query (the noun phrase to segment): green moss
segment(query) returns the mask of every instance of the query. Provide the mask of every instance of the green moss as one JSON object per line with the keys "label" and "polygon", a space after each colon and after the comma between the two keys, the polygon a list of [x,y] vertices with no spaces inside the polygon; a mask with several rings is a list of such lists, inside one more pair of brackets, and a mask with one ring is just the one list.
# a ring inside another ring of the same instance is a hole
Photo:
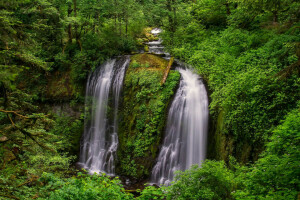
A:
{"label": "green moss", "polygon": [[214,127],[210,132],[210,136],[208,144],[208,158],[212,159],[223,160],[228,161],[229,157],[229,155],[232,155],[233,151],[233,139],[230,135],[225,133],[225,123],[224,119],[225,115],[225,111],[223,110],[213,117],[214,124],[213,122],[212,126]]}
{"label": "green moss", "polygon": [[134,65],[136,63],[140,64],[141,66],[147,64],[153,69],[151,70],[159,70],[163,73],[166,68],[168,65],[168,61],[158,56],[151,54],[136,54],[131,57],[131,62],[129,71],[133,64]]}
{"label": "green moss", "polygon": [[58,72],[58,71],[48,78],[47,91],[47,97],[53,99],[71,99],[74,95],[74,86],[71,84],[70,71],[64,72]]}
{"label": "green moss", "polygon": [[132,57],[132,61],[126,73],[124,84],[124,101],[121,106],[120,111],[119,139],[120,145],[118,151],[118,157],[122,158],[118,164],[117,170],[119,174],[140,179],[148,176],[153,165],[158,152],[158,147],[160,143],[165,124],[168,105],[172,98],[180,78],[180,74],[176,71],[172,71],[164,85],[160,84],[163,74],[168,63],[167,61],[157,56],[149,54],[139,54]]}
{"label": "green moss", "polygon": [[213,128],[210,132],[211,136],[209,137],[208,148],[208,158],[210,159],[223,160],[229,163],[230,156],[234,156],[237,159],[242,163],[247,163],[251,157],[258,160],[258,155],[248,141],[240,137],[239,140],[226,130],[225,125],[225,121],[226,111],[222,110],[215,116],[211,119],[215,122],[212,123]]}
{"label": "green moss", "polygon": [[147,52],[149,52],[149,48],[148,45],[145,45],[144,47],[144,51]]}

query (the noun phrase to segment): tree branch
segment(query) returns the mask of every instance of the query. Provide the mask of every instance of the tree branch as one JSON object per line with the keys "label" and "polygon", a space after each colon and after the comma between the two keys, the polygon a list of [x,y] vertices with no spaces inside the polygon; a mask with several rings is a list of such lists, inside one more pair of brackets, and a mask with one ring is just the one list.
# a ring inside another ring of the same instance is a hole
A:
{"label": "tree branch", "polygon": [[57,152],[53,149],[49,147],[42,143],[41,143],[35,139],[33,135],[29,132],[15,125],[15,124],[12,119],[9,115],[8,113],[7,115],[9,118],[12,124],[15,129],[20,131],[20,132],[26,136],[28,136],[30,138],[37,144],[42,148],[46,149],[54,153],[55,153]]}
{"label": "tree branch", "polygon": [[0,196],[9,198],[19,200],[19,198],[14,196],[2,194],[0,194]]}
{"label": "tree branch", "polygon": [[17,113],[17,111],[9,111],[1,109],[0,108],[0,112],[7,113],[11,113],[23,118],[28,119],[28,117],[22,115]]}

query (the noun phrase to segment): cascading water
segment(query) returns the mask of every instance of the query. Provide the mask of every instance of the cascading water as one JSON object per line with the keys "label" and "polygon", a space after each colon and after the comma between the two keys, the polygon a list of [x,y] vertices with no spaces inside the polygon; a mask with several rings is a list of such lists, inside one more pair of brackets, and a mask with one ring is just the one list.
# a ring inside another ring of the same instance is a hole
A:
{"label": "cascading water", "polygon": [[[147,43],[147,44],[149,48],[149,52],[155,54],[163,56],[164,59],[169,60],[170,58],[170,54],[164,51],[164,46],[162,44],[162,40],[160,39],[156,41],[153,41]],[[162,31],[161,29],[157,28],[156,28],[151,31],[151,32],[153,35],[158,36]]]}
{"label": "cascading water", "polygon": [[181,75],[181,81],[172,104],[168,113],[167,126],[162,148],[161,148],[157,162],[152,171],[151,182],[160,185],[169,185],[173,179],[175,170],[180,170],[184,171],[194,164],[200,164],[205,159],[206,151],[206,145],[208,125],[208,99],[205,87],[199,76],[187,68],[177,68]]}
{"label": "cascading water", "polygon": [[[128,55],[118,60],[114,59],[108,61],[102,65],[94,72],[89,75],[88,82],[86,88],[86,111],[85,128],[81,144],[80,158],[79,165],[83,168],[87,169],[91,174],[96,172],[97,173],[103,172],[113,176],[115,172],[115,167],[114,163],[116,156],[116,151],[118,146],[117,123],[119,99],[125,74],[126,68],[129,64],[130,58]],[[110,95],[112,95],[113,103],[113,119],[111,124],[109,121],[108,116],[108,104]]]}

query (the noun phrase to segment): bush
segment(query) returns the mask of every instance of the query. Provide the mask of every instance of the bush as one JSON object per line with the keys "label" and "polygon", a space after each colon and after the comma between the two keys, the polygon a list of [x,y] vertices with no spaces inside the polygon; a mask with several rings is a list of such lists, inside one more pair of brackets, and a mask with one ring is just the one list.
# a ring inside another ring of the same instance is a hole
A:
{"label": "bush", "polygon": [[157,188],[153,186],[149,186],[147,187],[142,191],[140,196],[136,199],[141,200],[147,200],[160,199],[164,199],[166,198],[166,194],[163,190],[162,188]]}
{"label": "bush", "polygon": [[299,148],[300,144],[300,118],[299,109],[296,109],[289,113],[281,125],[276,128],[270,142],[267,144],[267,148],[263,155],[254,166],[250,168],[249,172],[242,177],[242,182],[245,186],[245,190],[238,190],[234,196],[238,199],[296,199],[300,189],[300,168],[299,170],[300,162],[300,152]]}
{"label": "bush", "polygon": [[168,199],[201,199],[205,200],[212,199],[231,199],[231,192],[234,186],[234,176],[233,172],[228,169],[225,165],[224,161],[214,161],[206,160],[201,166],[201,168],[195,165],[190,169],[183,172],[177,172],[175,179],[172,185],[166,188]]}
{"label": "bush", "polygon": [[[58,189],[51,193],[48,199],[51,200],[63,200],[67,199],[78,200],[98,200],[102,199],[107,200],[114,200],[121,199],[119,200],[133,199],[131,194],[126,194],[124,189],[120,183],[120,180],[116,178],[112,179],[104,175],[89,175],[78,173],[78,176],[76,178],[72,178],[63,183],[61,188]],[[54,184],[50,181],[47,181],[48,184]]]}

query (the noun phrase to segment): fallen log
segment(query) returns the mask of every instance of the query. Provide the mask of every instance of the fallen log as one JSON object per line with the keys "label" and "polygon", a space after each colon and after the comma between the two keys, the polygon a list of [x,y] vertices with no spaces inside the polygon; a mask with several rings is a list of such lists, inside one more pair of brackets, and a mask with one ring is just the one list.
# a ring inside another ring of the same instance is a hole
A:
{"label": "fallen log", "polygon": [[161,82],[161,84],[162,86],[165,82],[167,78],[170,71],[172,65],[174,61],[174,57],[170,57],[172,58],[170,59],[167,67],[164,73],[163,78]]}

